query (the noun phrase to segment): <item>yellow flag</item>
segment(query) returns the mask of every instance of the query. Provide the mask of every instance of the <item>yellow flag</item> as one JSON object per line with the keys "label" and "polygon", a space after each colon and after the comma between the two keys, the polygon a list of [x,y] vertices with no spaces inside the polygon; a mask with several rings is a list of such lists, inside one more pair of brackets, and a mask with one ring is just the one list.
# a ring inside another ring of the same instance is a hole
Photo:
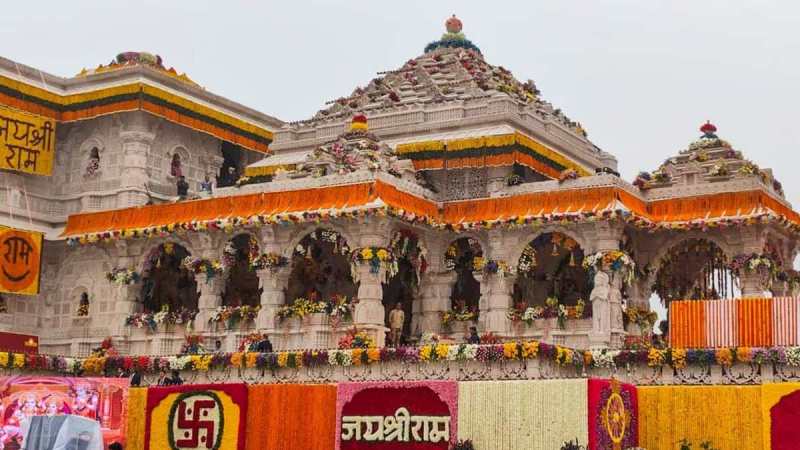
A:
{"label": "yellow flag", "polygon": [[51,176],[55,152],[56,126],[55,120],[25,113],[0,105],[0,169],[4,169],[38,175]]}

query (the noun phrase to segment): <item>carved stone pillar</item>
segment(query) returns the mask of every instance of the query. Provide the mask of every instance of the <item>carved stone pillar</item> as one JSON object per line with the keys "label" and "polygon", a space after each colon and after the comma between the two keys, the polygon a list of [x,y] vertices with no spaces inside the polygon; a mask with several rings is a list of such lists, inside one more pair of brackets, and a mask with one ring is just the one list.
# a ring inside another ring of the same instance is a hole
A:
{"label": "carved stone pillar", "polygon": [[[123,187],[126,187],[139,190],[143,189],[149,180],[147,172],[147,161],[151,147],[156,135],[150,131],[144,121],[120,132],[122,143],[123,157],[120,166],[122,170],[119,177]],[[121,204],[128,205],[138,205],[145,204],[148,199],[146,192],[127,192],[128,198]]]}
{"label": "carved stone pillar", "polygon": [[221,295],[222,290],[225,284],[224,277],[220,275],[210,276],[203,274],[196,275],[197,288],[200,295],[198,301],[198,307],[199,311],[195,321],[195,328],[199,331],[211,331],[209,328],[209,319],[216,308],[221,305],[222,300]]}
{"label": "carved stone pillar", "polygon": [[285,304],[285,289],[288,283],[290,272],[290,267],[283,267],[276,270],[265,269],[257,271],[260,287],[262,290],[260,303],[261,309],[256,322],[258,330],[265,330],[269,333],[275,331],[275,316],[278,309]]}
{"label": "carved stone pillar", "polygon": [[[593,318],[593,328],[589,335],[589,339],[591,347],[608,347],[623,340],[625,332],[622,319],[622,275],[605,267],[602,272],[595,275],[594,288],[590,296]],[[594,252],[602,252],[618,250],[620,240],[623,234],[623,224],[616,222],[597,222],[594,228]]]}
{"label": "carved stone pillar", "polygon": [[354,316],[354,325],[360,328],[367,329],[374,336],[379,347],[384,346],[386,328],[384,324],[385,313],[385,309],[382,303],[383,293],[381,281],[383,276],[384,269],[380,269],[378,273],[373,273],[370,268],[369,264],[360,264],[356,269],[359,277],[358,302],[355,307]]}
{"label": "carved stone pillar", "polygon": [[454,270],[443,273],[428,273],[423,276],[421,293],[420,312],[420,333],[441,333],[441,312],[450,309],[450,298],[452,287],[456,280],[457,276]]}
{"label": "carved stone pillar", "polygon": [[510,331],[510,323],[507,315],[512,305],[512,297],[513,287],[516,279],[516,275],[485,274],[480,277],[481,286],[480,315],[480,325],[481,331],[489,331],[495,334],[502,335],[507,335]]}
{"label": "carved stone pillar", "polygon": [[739,280],[742,298],[757,298],[764,297],[765,286],[762,274],[746,270],[742,270],[739,277]]}

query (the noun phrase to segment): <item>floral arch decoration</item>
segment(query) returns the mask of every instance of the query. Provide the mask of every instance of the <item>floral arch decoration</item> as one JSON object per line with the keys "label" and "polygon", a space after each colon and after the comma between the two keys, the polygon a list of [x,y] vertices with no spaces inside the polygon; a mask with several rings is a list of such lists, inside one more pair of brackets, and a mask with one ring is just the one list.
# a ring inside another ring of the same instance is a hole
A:
{"label": "floral arch decoration", "polygon": [[425,273],[428,266],[427,257],[427,250],[421,242],[419,238],[414,232],[404,229],[394,231],[390,242],[389,249],[397,260],[401,260],[405,259],[411,266],[415,275],[413,282],[418,286],[421,275]]}
{"label": "floral arch decoration", "polygon": [[736,272],[729,263],[724,252],[714,241],[704,238],[691,238],[678,243],[669,249],[661,259],[652,290],[660,297],[662,303],[667,304],[673,300],[696,299],[720,299],[731,298],[735,296],[734,288],[737,282]]}

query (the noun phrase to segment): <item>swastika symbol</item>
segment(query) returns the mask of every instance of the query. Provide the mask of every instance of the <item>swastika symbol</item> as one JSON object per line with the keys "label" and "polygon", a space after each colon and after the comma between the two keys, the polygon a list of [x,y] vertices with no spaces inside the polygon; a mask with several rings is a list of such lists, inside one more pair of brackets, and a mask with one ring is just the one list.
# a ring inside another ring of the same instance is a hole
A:
{"label": "swastika symbol", "polygon": [[189,396],[179,399],[173,407],[174,414],[172,425],[172,446],[174,450],[185,449],[208,449],[212,450],[218,447],[221,430],[221,406],[214,395],[210,397],[202,394]]}

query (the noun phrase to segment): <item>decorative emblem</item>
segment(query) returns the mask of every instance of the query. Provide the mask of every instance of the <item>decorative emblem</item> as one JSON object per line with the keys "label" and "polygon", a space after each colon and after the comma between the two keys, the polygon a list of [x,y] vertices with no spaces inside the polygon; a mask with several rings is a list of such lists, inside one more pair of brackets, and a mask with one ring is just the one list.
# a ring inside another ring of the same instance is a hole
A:
{"label": "decorative emblem", "polygon": [[32,233],[11,229],[7,229],[0,237],[0,283],[5,290],[12,292],[24,291],[36,281],[40,266],[40,254],[38,244],[34,241]]}
{"label": "decorative emblem", "polygon": [[224,427],[223,405],[217,395],[208,391],[184,393],[178,397],[172,406],[169,415],[169,442],[172,450],[216,450],[220,448]]}
{"label": "decorative emblem", "polygon": [[602,422],[612,442],[613,450],[621,450],[623,441],[631,421],[631,414],[626,408],[621,393],[619,381],[615,379],[611,379],[611,393],[601,413]]}

